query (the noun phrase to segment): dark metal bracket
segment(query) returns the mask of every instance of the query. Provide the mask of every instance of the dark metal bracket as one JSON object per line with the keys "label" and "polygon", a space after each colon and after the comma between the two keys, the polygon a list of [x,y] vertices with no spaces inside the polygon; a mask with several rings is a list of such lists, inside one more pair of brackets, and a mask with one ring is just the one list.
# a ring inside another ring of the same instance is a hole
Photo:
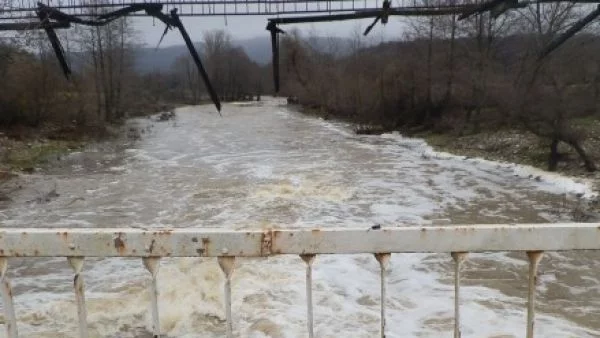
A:
{"label": "dark metal bracket", "polygon": [[72,73],[71,70],[70,65],[68,64],[64,50],[53,27],[48,24],[49,20],[48,16],[44,12],[40,10],[37,14],[41,21],[41,25],[44,29],[46,33],[61,67],[66,78],[69,79]]}
{"label": "dark metal bracket", "polygon": [[191,55],[195,62],[199,72],[201,76],[208,91],[212,101],[217,109],[218,112],[220,112],[221,108],[220,100],[216,92],[211,83],[207,73],[195,48],[186,30],[177,13],[177,9],[173,9],[171,12],[171,18],[173,21],[174,26],[178,28],[184,40]]}
{"label": "dark metal bracket", "polygon": [[391,6],[391,1],[389,0],[384,0],[383,3],[381,14],[376,17],[372,24],[367,27],[363,34],[365,36],[367,36],[377,23],[380,19],[383,25],[387,24],[389,15],[389,13]]}
{"label": "dark metal bracket", "polygon": [[65,29],[71,27],[70,23],[64,22],[47,22],[49,21],[39,22],[34,21],[30,22],[24,22],[4,23],[0,23],[0,31],[22,31],[42,29],[48,28],[59,29]]}
{"label": "dark metal bracket", "polygon": [[523,8],[529,5],[526,3],[519,3],[518,0],[493,0],[473,7],[463,12],[458,18],[458,20],[463,20],[468,18],[474,15],[480,14],[487,11],[490,11],[493,18],[496,18],[505,12],[510,9],[517,8]]}
{"label": "dark metal bracket", "polygon": [[560,46],[566,41],[579,31],[586,27],[586,26],[600,15],[600,5],[598,5],[596,9],[590,13],[585,17],[578,21],[566,31],[564,33],[548,44],[539,55],[538,60],[540,60],[544,58]]}
{"label": "dark metal bracket", "polygon": [[270,33],[272,50],[273,77],[274,82],[275,92],[278,93],[280,88],[280,84],[279,67],[280,63],[279,52],[279,43],[278,34],[285,34],[285,32],[279,28],[277,26],[273,21],[269,21],[269,22],[266,28]]}

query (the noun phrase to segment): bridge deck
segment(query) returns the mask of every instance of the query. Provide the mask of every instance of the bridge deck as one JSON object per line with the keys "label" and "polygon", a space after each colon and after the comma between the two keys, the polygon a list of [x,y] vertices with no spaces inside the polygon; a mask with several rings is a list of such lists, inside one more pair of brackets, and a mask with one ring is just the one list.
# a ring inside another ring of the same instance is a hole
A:
{"label": "bridge deck", "polygon": [[[41,2],[67,13],[80,16],[91,16],[106,11],[141,3],[164,3],[164,11],[167,12],[173,8],[178,8],[180,16],[211,16],[234,15],[277,15],[311,13],[339,13],[381,9],[382,0],[145,0],[115,0],[97,1],[75,0],[42,0]],[[0,20],[37,19],[35,12],[38,0],[11,0],[3,4],[0,0]],[[411,0],[394,1],[394,7],[410,8],[416,6],[416,2]],[[143,11],[132,16],[144,16]]]}

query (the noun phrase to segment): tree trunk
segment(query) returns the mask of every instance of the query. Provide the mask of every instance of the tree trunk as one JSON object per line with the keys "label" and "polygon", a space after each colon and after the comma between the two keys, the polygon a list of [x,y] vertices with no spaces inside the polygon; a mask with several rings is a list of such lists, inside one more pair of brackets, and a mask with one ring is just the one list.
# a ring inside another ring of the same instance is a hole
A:
{"label": "tree trunk", "polygon": [[99,71],[100,75],[101,93],[103,95],[104,107],[104,117],[106,121],[110,121],[112,118],[111,114],[111,110],[108,92],[106,74],[105,56],[104,53],[105,52],[102,40],[103,39],[102,32],[100,27],[96,27],[97,39],[98,59],[100,68]]}
{"label": "tree trunk", "polygon": [[115,96],[117,113],[117,117],[120,119],[124,117],[124,109],[122,99],[123,98],[122,91],[123,84],[124,80],[125,56],[125,32],[126,28],[125,23],[125,19],[122,19],[120,24],[119,39],[120,37],[118,68],[116,88],[115,92]]}
{"label": "tree trunk", "polygon": [[584,162],[585,169],[589,172],[593,172],[597,170],[597,169],[593,161],[587,154],[585,150],[581,145],[579,141],[571,138],[571,139],[564,141],[569,145],[574,148],[580,157]]}
{"label": "tree trunk", "polygon": [[556,171],[558,163],[559,157],[558,150],[558,146],[559,142],[558,138],[553,138],[550,147],[550,151],[548,163],[548,170],[551,171]]}
{"label": "tree trunk", "polygon": [[[428,112],[432,105],[432,73],[433,41],[433,33],[434,23],[433,18],[430,18],[429,35],[427,54],[427,77],[426,81],[427,89],[426,87],[427,93],[427,110]],[[426,119],[429,117],[427,115]]]}
{"label": "tree trunk", "polygon": [[455,46],[456,24],[456,15],[453,13],[452,18],[451,30],[449,51],[448,66],[448,70],[449,72],[447,81],[445,97],[444,99],[447,103],[451,99],[453,90],[454,72]]}
{"label": "tree trunk", "polygon": [[96,34],[94,31],[90,30],[90,36],[92,37],[91,46],[91,53],[93,62],[94,70],[94,86],[96,97],[96,101],[97,117],[99,121],[104,121],[105,117],[103,116],[102,101],[101,85],[100,80],[100,75],[99,71],[100,67],[100,63],[99,56],[97,51]]}
{"label": "tree trunk", "polygon": [[111,27],[107,26],[106,29],[106,35],[107,43],[106,52],[107,60],[106,64],[107,72],[108,79],[105,85],[105,94],[107,98],[107,104],[110,106],[106,108],[111,117],[111,121],[116,120],[115,94],[114,71],[114,56],[115,51],[113,31],[112,32]]}

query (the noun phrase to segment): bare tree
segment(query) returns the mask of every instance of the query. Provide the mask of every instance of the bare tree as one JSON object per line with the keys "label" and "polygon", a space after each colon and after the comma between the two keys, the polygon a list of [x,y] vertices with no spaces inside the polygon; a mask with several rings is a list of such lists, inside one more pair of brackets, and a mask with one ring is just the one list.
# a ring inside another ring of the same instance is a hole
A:
{"label": "bare tree", "polygon": [[251,61],[242,48],[234,46],[229,35],[224,30],[213,30],[205,33],[203,39],[204,52],[211,79],[217,89],[226,100],[235,100],[247,98],[253,93],[258,91],[257,87],[261,86],[260,81],[258,84],[253,77],[260,73],[258,65]]}
{"label": "bare tree", "polygon": [[86,67],[85,72],[93,77],[97,103],[96,108],[99,120],[112,121],[120,120],[125,117],[126,103],[124,99],[126,88],[125,82],[132,72],[133,52],[135,33],[127,18],[120,18],[105,26],[97,27],[76,27],[74,39],[82,52]]}
{"label": "bare tree", "polygon": [[231,47],[231,37],[223,30],[212,30],[214,31],[205,32],[203,36],[203,41],[204,53],[206,58],[207,68],[209,69],[211,80],[217,91],[222,94],[224,89],[227,76],[226,73],[226,63],[225,56]]}
{"label": "bare tree", "polygon": [[519,106],[516,112],[520,122],[531,132],[549,141],[549,149],[548,166],[549,170],[556,170],[560,156],[558,149],[559,144],[563,142],[573,148],[579,155],[588,171],[596,171],[596,166],[587,153],[583,145],[585,135],[571,123],[572,117],[581,116],[586,110],[581,104],[580,97],[575,96],[570,88],[573,84],[568,79],[578,59],[577,55],[560,50],[547,57],[539,57],[543,47],[555,38],[571,25],[578,15],[579,8],[572,3],[552,3],[543,6],[537,5],[522,14],[526,23],[524,28],[533,38],[530,49],[524,53],[521,63],[522,70],[517,79],[517,87],[522,94],[519,101]]}
{"label": "bare tree", "polygon": [[172,70],[176,75],[180,85],[179,89],[185,102],[189,102],[193,104],[199,103],[201,96],[201,90],[199,76],[194,62],[189,55],[182,55],[176,59],[172,67]]}

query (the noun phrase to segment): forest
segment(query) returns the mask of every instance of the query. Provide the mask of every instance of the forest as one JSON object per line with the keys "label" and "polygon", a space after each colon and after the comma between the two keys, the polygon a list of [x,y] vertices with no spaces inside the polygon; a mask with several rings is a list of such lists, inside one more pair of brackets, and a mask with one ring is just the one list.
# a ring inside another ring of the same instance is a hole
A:
{"label": "forest", "polygon": [[[118,123],[129,117],[154,113],[167,110],[176,105],[203,103],[206,99],[204,86],[191,57],[186,54],[177,58],[169,71],[139,72],[135,66],[135,52],[143,46],[136,43],[140,38],[128,19],[121,19],[106,27],[77,27],[64,32],[61,37],[74,72],[70,79],[66,79],[61,71],[54,54],[43,32],[34,31],[7,39],[0,40],[0,75],[4,79],[0,84],[0,125],[5,127],[18,126],[28,126],[35,127],[46,124],[74,124],[78,126],[101,127],[107,124]],[[224,101],[247,99],[261,94],[268,71],[266,66],[261,66],[250,60],[242,49],[232,44],[231,37],[221,29],[204,33],[201,43],[202,57],[212,82]]]}

